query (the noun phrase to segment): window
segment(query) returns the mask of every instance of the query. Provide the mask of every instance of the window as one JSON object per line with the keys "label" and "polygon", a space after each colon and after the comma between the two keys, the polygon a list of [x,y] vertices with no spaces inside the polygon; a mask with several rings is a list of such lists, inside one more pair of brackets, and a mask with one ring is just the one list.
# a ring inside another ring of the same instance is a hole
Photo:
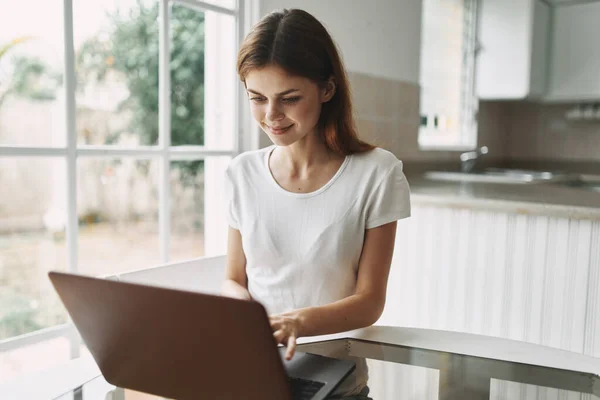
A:
{"label": "window", "polygon": [[246,6],[249,0],[105,0],[93,2],[24,0],[11,6],[11,18],[0,24],[0,234],[0,381],[52,363],[29,349],[40,348],[56,362],[78,355],[79,349],[65,311],[46,277],[49,270],[64,270],[100,276],[178,260],[225,253],[227,225],[223,205],[223,173],[230,160],[245,147],[248,139],[238,135],[248,118],[235,69],[235,58],[244,24],[251,22]]}
{"label": "window", "polygon": [[424,0],[422,14],[421,55],[420,66],[420,83],[421,87],[420,108],[419,146],[424,149],[470,149],[475,147],[477,142],[477,124],[476,117],[478,105],[474,87],[474,71],[476,40],[477,0]]}

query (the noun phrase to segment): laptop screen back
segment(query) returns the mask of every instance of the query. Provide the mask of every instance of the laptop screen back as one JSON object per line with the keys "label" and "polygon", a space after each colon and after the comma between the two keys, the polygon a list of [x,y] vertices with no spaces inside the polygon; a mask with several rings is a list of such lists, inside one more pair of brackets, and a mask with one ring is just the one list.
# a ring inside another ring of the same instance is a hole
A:
{"label": "laptop screen back", "polygon": [[267,315],[263,306],[258,303],[193,292],[189,292],[50,271],[49,276],[73,321],[107,381],[117,386],[177,399],[217,398],[222,399],[289,399],[289,389],[285,372],[275,345]]}

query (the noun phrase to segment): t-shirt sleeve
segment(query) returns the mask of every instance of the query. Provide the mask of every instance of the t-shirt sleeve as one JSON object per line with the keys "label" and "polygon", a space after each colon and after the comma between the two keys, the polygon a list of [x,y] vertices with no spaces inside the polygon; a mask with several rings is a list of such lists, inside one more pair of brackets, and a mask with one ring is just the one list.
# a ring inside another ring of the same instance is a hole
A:
{"label": "t-shirt sleeve", "polygon": [[410,217],[410,189],[402,168],[402,162],[398,161],[384,177],[370,195],[368,200],[366,214],[366,229],[370,229],[395,221],[405,218]]}
{"label": "t-shirt sleeve", "polygon": [[238,208],[237,206],[235,185],[231,175],[231,170],[228,168],[225,173],[225,193],[226,209],[227,219],[229,226],[235,229],[239,230]]}

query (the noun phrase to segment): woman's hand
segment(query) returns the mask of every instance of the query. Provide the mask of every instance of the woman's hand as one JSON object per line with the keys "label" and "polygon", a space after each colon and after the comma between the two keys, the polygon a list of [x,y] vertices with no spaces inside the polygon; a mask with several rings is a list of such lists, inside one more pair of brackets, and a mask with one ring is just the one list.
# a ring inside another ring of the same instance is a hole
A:
{"label": "woman's hand", "polygon": [[296,346],[296,340],[300,333],[301,329],[301,319],[297,313],[287,313],[279,315],[274,315],[269,317],[274,337],[277,343],[280,343],[288,347],[285,355],[286,360],[291,360],[294,354]]}

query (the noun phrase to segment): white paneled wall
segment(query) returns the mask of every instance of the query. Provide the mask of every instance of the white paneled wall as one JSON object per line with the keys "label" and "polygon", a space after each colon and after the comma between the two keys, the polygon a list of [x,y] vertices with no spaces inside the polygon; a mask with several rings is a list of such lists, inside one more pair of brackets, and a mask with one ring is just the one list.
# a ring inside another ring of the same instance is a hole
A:
{"label": "white paneled wall", "polygon": [[[583,220],[416,205],[411,218],[400,222],[388,291],[386,308],[379,324],[404,326],[466,332],[513,339],[549,346],[600,357],[600,221]],[[539,389],[514,383],[494,382],[492,399],[579,399],[588,397],[551,389]],[[408,398],[429,398],[423,393],[431,393],[424,386],[417,396]],[[407,377],[395,381],[399,386],[409,381]],[[374,383],[374,394],[385,390]],[[373,365],[377,369],[386,367]]]}

